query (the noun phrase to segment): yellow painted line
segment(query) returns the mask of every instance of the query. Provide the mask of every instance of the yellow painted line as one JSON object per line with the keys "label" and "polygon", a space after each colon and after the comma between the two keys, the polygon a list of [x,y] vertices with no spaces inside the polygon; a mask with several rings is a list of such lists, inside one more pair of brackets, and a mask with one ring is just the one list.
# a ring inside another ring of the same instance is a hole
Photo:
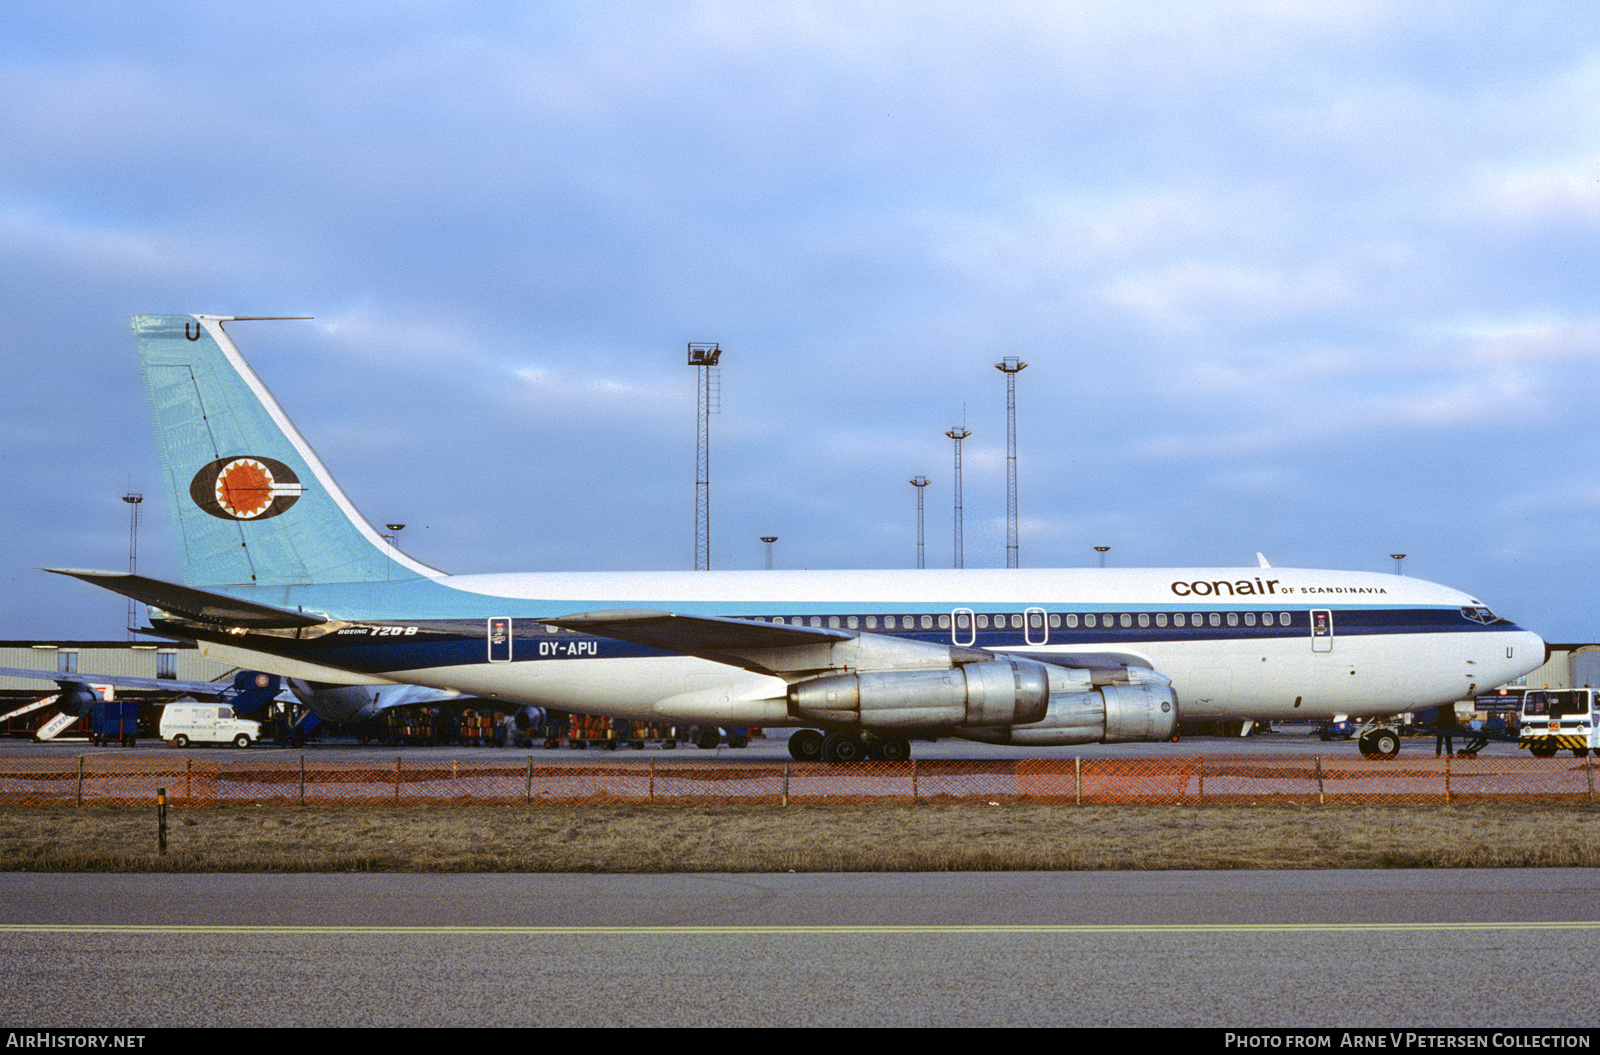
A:
{"label": "yellow painted line", "polygon": [[1600,930],[1600,921],[1486,921],[1482,922],[1351,923],[1282,923],[1107,925],[998,924],[994,925],[892,925],[556,926],[509,926],[491,925],[413,926],[190,924],[0,924],[0,934],[136,934],[357,935],[427,936],[436,935],[562,936],[655,935],[749,936],[823,934],[835,935],[1014,934],[1166,934],[1334,932],[1475,931]]}

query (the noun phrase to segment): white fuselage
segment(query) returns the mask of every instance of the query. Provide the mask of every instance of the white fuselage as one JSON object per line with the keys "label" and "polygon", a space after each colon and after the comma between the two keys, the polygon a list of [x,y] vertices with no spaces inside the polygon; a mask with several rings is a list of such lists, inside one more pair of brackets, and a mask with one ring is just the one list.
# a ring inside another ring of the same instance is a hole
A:
{"label": "white fuselage", "polygon": [[[1318,719],[1392,714],[1449,702],[1508,682],[1543,663],[1544,645],[1537,635],[1491,616],[1478,600],[1452,589],[1398,575],[1295,569],[1200,569],[624,573],[455,576],[432,580],[436,610],[411,609],[417,620],[446,618],[469,627],[498,616],[535,635],[517,637],[514,656],[482,661],[340,668],[351,677],[410,683],[566,710],[641,719],[769,726],[795,724],[785,705],[786,679],[703,659],[557,631],[537,621],[599,609],[646,609],[816,627],[974,648],[1077,667],[1091,654],[1149,668],[1171,679],[1184,718]],[[267,668],[272,661],[240,641],[206,645],[208,651]],[[405,624],[398,612],[329,611],[337,619]]]}

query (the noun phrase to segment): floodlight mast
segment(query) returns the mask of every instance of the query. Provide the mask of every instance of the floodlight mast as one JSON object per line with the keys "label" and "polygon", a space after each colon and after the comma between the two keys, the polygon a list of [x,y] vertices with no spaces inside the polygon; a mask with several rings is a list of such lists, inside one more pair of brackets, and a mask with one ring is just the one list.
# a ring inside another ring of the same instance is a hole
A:
{"label": "floodlight mast", "polygon": [[[122,500],[129,506],[129,574],[137,574],[137,545],[142,493],[129,492],[123,495]],[[127,640],[135,640],[136,632],[138,602],[130,596],[128,600],[126,624]]]}
{"label": "floodlight mast", "polygon": [[1015,392],[1016,374],[1028,366],[1017,357],[1006,357],[995,366],[1007,376],[1007,569],[1019,568],[1018,541]]}
{"label": "floodlight mast", "polygon": [[962,471],[961,441],[973,434],[962,424],[953,427],[944,434],[954,440],[954,544],[953,567],[957,569],[964,569]]}
{"label": "floodlight mast", "polygon": [[916,488],[917,508],[917,560],[916,567],[920,570],[925,568],[924,523],[924,489],[931,481],[924,475],[919,475],[908,481]]}
{"label": "floodlight mast", "polygon": [[688,365],[698,368],[697,429],[697,466],[695,524],[695,570],[710,570],[709,418],[713,410],[712,381],[721,353],[718,343],[690,342],[688,346]]}

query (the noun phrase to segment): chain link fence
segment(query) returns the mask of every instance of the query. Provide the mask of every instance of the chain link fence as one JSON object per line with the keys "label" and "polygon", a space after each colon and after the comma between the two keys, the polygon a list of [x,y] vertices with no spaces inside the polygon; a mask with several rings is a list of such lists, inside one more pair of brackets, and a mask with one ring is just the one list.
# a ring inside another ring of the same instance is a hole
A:
{"label": "chain link fence", "polygon": [[942,803],[1183,804],[1459,803],[1494,800],[1593,801],[1596,781],[1593,758],[1478,757],[1377,759],[1292,755],[1183,756],[956,761],[940,760],[851,764],[623,761],[592,764],[540,764],[537,760],[461,761],[412,760],[402,756],[381,761],[331,762],[304,756],[289,760],[89,755],[67,758],[9,758],[0,763],[0,805],[148,805],[164,787],[170,803],[190,806],[260,804],[340,805],[543,804],[773,804]]}

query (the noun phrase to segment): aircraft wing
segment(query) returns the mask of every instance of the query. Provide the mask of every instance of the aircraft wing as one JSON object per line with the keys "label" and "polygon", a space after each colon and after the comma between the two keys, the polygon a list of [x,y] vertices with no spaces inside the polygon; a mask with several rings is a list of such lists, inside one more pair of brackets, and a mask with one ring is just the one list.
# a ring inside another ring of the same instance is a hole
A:
{"label": "aircraft wing", "polygon": [[80,569],[46,568],[49,572],[71,576],[173,614],[216,625],[254,629],[288,629],[318,625],[328,621],[324,617],[272,606],[129,573]]}
{"label": "aircraft wing", "polygon": [[[685,654],[795,681],[823,674],[865,670],[940,669],[1001,658],[1001,654],[973,647],[917,641],[866,632],[648,610],[606,610],[540,620],[551,625]],[[1094,685],[1128,681],[1128,669],[1152,670],[1152,663],[1143,655],[1110,651],[1033,653],[1025,649],[1006,649],[1004,655],[1091,672]]]}
{"label": "aircraft wing", "polygon": [[858,637],[854,631],[797,626],[739,619],[679,614],[665,611],[628,609],[589,612],[542,620],[553,625],[674,651],[696,654],[704,650],[733,651],[757,648],[779,648],[803,645],[832,644]]}
{"label": "aircraft wing", "polygon": [[676,652],[794,681],[823,674],[857,670],[918,669],[947,669],[954,664],[994,659],[992,654],[982,650],[930,643],[855,631],[648,610],[606,610],[542,619],[550,625]]}
{"label": "aircraft wing", "polygon": [[116,675],[101,675],[80,672],[72,674],[35,669],[0,667],[0,676],[31,678],[54,681],[63,687],[74,686],[111,685],[117,688],[146,690],[214,696],[233,689],[232,682],[198,682]]}

